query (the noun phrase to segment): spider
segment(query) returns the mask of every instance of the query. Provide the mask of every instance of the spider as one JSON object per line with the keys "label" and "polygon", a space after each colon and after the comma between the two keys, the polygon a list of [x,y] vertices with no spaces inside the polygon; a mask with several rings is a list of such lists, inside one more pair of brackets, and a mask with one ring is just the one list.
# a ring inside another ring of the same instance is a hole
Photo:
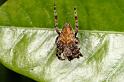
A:
{"label": "spider", "polygon": [[80,48],[78,48],[79,41],[77,37],[76,36],[78,32],[78,18],[76,8],[74,8],[75,23],[75,32],[72,31],[72,28],[70,24],[69,23],[65,23],[61,32],[58,30],[58,18],[56,9],[56,5],[54,2],[54,23],[55,31],[56,31],[58,35],[55,41],[55,43],[57,47],[56,52],[56,56],[57,56],[59,60],[63,60],[68,59],[70,61],[74,59],[74,58],[78,58],[82,56],[83,56],[80,51]]}

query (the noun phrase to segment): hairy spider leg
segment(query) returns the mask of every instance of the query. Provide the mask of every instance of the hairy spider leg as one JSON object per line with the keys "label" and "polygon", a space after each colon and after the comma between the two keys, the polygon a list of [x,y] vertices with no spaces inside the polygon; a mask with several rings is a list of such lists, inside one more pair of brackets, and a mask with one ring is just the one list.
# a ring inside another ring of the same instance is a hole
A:
{"label": "hairy spider leg", "polygon": [[63,60],[66,60],[61,57],[61,54],[57,48],[57,50],[56,57],[57,55],[58,59]]}
{"label": "hairy spider leg", "polygon": [[57,33],[60,34],[60,33],[58,29],[58,18],[56,8],[56,4],[54,0],[54,26]]}
{"label": "hairy spider leg", "polygon": [[78,32],[78,21],[77,10],[78,9],[74,8],[74,12],[75,20],[75,38]]}

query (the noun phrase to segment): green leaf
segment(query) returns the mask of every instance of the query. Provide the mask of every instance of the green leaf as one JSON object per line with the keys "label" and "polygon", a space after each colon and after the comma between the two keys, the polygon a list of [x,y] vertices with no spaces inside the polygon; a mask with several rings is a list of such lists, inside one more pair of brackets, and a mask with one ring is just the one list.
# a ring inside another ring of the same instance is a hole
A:
{"label": "green leaf", "polygon": [[[82,30],[93,30],[112,31],[124,31],[123,26],[124,28],[124,14],[123,16],[124,8],[124,1],[122,0],[64,0],[66,1],[60,0],[56,0],[57,9],[59,21],[59,28],[62,28],[64,24],[64,23],[68,22],[69,23],[74,27],[74,12],[73,8],[76,7],[77,9],[79,20],[79,29]],[[53,28],[54,26],[54,21],[53,8],[54,0],[7,0],[0,8],[0,25],[3,26],[8,26],[27,27],[31,27],[38,28],[36,27],[45,28]]]}
{"label": "green leaf", "polygon": [[58,59],[55,55],[56,48],[55,47],[55,39],[57,35],[53,30],[45,29],[32,29],[8,27],[4,27],[0,29],[0,40],[1,38],[0,45],[0,62],[10,69],[15,71],[18,73],[22,74],[31,78],[37,81],[44,82],[83,82],[107,82],[115,82],[120,81],[118,82],[123,82],[124,74],[124,55],[123,57],[124,51],[124,42],[123,44],[124,38],[124,33],[105,32],[91,31],[80,31],[78,35],[80,42],[81,53],[83,54],[83,57],[79,58],[80,59],[75,59],[71,62],[67,60],[63,61],[58,60]]}

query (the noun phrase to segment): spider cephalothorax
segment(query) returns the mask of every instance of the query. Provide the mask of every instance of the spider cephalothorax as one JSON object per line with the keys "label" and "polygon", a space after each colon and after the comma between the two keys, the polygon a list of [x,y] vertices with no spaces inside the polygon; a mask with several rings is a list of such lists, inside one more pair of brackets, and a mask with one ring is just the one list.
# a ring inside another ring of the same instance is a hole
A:
{"label": "spider cephalothorax", "polygon": [[76,29],[74,33],[72,30],[72,28],[70,24],[66,23],[65,24],[61,32],[60,33],[58,29],[57,14],[56,9],[56,5],[54,5],[54,14],[55,18],[54,16],[55,25],[55,29],[58,34],[58,37],[57,37],[55,42],[57,47],[56,56],[59,58],[57,59],[63,60],[68,59],[70,61],[74,59],[74,58],[78,58],[83,55],[80,53],[80,48],[78,48],[78,45],[79,41],[77,37],[76,36],[78,32],[78,20],[77,15],[76,8],[74,8],[75,16],[75,27]]}

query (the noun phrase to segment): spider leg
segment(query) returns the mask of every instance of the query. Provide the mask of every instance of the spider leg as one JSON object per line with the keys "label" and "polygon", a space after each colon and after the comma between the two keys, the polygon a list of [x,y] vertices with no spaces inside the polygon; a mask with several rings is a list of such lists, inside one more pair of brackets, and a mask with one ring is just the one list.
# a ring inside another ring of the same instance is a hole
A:
{"label": "spider leg", "polygon": [[79,38],[78,37],[74,37],[76,38],[75,41],[76,44],[79,44]]}
{"label": "spider leg", "polygon": [[59,60],[66,60],[61,57],[61,52],[57,49],[57,51],[56,56],[57,56]]}
{"label": "spider leg", "polygon": [[72,56],[68,56],[67,59],[70,61],[74,59]]}
{"label": "spider leg", "polygon": [[60,33],[58,29],[58,18],[56,9],[56,5],[54,1],[54,26],[57,33],[60,34]]}
{"label": "spider leg", "polygon": [[80,52],[79,56],[83,57],[83,56]]}
{"label": "spider leg", "polygon": [[78,19],[77,12],[76,8],[74,8],[74,12],[75,20],[75,38],[78,32]]}
{"label": "spider leg", "polygon": [[66,60],[62,58],[60,54],[56,54],[56,56],[57,56],[59,60]]}

